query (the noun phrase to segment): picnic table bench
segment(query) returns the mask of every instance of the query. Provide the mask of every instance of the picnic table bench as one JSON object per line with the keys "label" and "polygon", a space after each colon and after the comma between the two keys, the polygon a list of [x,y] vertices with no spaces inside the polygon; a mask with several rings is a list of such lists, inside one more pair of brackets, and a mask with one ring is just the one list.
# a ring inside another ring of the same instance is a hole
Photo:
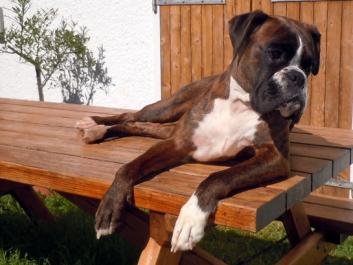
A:
{"label": "picnic table bench", "polygon": [[[159,140],[145,137],[127,137],[90,145],[83,144],[78,140],[74,126],[75,122],[83,117],[93,115],[113,115],[127,110],[98,107],[17,100],[0,98],[0,195],[11,192],[30,216],[53,220],[51,215],[33,190],[33,186],[49,188],[59,193],[83,209],[93,214],[98,206],[99,201],[112,182],[114,174],[119,167],[139,155]],[[330,222],[330,217],[321,215],[322,210],[316,211],[315,205],[318,204],[326,210],[335,206],[326,197],[316,204],[317,195],[312,195],[302,202],[309,194],[346,168],[352,163],[353,153],[353,133],[349,130],[297,126],[290,135],[291,147],[291,176],[286,179],[239,193],[220,202],[215,213],[210,222],[213,223],[255,232],[263,228],[276,219],[283,221],[290,241],[294,247],[278,264],[319,264],[333,246],[325,240],[332,240],[343,231],[338,230],[339,220],[334,221],[327,232],[322,222]],[[169,239],[179,210],[196,188],[199,183],[211,173],[229,167],[228,163],[208,164],[191,163],[175,167],[135,186],[133,193],[134,206],[127,208],[123,218],[125,225],[120,234],[143,249],[138,265],[153,264],[225,264],[197,246],[191,252],[171,254]],[[351,203],[347,200],[341,208],[351,213]],[[346,224],[344,233],[352,233],[352,220],[350,226]],[[309,225],[318,227],[313,233]],[[138,208],[149,209],[148,214]],[[303,208],[307,208],[308,216]]]}

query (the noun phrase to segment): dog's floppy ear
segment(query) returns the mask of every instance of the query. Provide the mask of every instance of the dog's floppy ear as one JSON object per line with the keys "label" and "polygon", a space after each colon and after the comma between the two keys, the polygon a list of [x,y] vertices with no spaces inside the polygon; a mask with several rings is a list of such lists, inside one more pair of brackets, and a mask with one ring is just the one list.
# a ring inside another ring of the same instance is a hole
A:
{"label": "dog's floppy ear", "polygon": [[321,35],[317,28],[315,26],[311,25],[309,27],[309,31],[311,35],[313,43],[313,49],[314,47],[313,53],[314,51],[313,57],[313,61],[311,71],[313,75],[314,75],[318,74],[320,65],[320,43]]}
{"label": "dog's floppy ear", "polygon": [[261,11],[258,10],[253,12],[247,13],[233,17],[229,22],[229,31],[230,37],[233,47],[233,57],[237,54],[241,54],[244,49],[245,48],[251,34],[255,32],[269,17],[269,16]]}

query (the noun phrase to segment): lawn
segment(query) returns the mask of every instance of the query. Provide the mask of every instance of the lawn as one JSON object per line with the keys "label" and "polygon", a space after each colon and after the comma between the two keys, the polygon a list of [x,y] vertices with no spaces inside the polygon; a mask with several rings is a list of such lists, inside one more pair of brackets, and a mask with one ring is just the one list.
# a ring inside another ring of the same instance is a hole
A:
{"label": "lawn", "polygon": [[[0,265],[107,265],[111,264],[128,265],[136,264],[139,253],[133,246],[116,235],[96,240],[93,228],[93,218],[87,215],[64,199],[57,195],[52,195],[44,199],[47,206],[57,218],[57,223],[49,224],[38,221],[34,223],[29,220],[15,201],[9,196],[5,196],[0,199]],[[275,264],[289,249],[289,244],[285,237],[284,228],[280,222],[274,222],[258,233],[246,233],[222,227],[217,227],[209,231],[200,245],[227,263],[236,265],[245,264],[257,265],[268,264]],[[353,238],[349,238],[325,259],[324,265],[344,265],[353,264]]]}

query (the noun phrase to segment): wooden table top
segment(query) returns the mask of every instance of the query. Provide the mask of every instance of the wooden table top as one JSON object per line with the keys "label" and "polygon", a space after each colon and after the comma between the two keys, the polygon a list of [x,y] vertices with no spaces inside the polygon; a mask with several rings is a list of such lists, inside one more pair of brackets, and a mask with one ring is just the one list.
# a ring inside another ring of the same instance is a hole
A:
{"label": "wooden table top", "polygon": [[[101,198],[111,183],[116,170],[123,164],[132,160],[159,140],[143,137],[128,137],[97,144],[85,145],[78,140],[74,125],[77,120],[89,115],[108,115],[120,113],[124,110],[107,108],[7,99],[0,98],[0,178],[26,184],[47,187],[55,190],[93,198]],[[351,164],[353,152],[353,134],[352,130],[298,126],[291,132],[291,177],[276,183],[242,192],[220,202],[215,215],[215,223],[252,231],[260,230],[299,201],[303,200],[311,191],[322,185],[330,178],[345,169]],[[162,173],[152,179],[137,185],[134,189],[135,206],[143,208],[177,215],[181,207],[196,188],[198,184],[212,172],[226,168],[225,165],[186,164]]]}

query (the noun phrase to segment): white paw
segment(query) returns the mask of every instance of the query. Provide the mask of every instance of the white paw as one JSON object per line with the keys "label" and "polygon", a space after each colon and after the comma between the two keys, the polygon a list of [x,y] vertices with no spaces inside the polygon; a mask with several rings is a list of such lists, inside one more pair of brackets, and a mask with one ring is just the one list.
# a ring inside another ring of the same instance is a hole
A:
{"label": "white paw", "polygon": [[204,230],[207,224],[208,218],[211,212],[206,212],[201,209],[198,204],[198,198],[193,194],[187,202],[181,209],[180,213],[175,225],[172,238],[171,245],[172,245],[171,250],[174,253],[179,250],[183,251],[186,250],[190,250],[194,247],[196,243],[200,241],[204,235]]}
{"label": "white paw", "polygon": [[104,125],[95,125],[95,126],[87,128],[82,130],[81,137],[83,142],[88,143],[92,143],[97,141],[103,139],[109,127]]}
{"label": "white paw", "polygon": [[96,238],[99,240],[101,236],[106,236],[112,234],[112,233],[111,229],[98,229],[100,230],[96,230]]}
{"label": "white paw", "polygon": [[76,128],[80,130],[86,129],[97,125],[97,123],[90,117],[87,117],[83,118],[83,119],[76,122],[75,127]]}

